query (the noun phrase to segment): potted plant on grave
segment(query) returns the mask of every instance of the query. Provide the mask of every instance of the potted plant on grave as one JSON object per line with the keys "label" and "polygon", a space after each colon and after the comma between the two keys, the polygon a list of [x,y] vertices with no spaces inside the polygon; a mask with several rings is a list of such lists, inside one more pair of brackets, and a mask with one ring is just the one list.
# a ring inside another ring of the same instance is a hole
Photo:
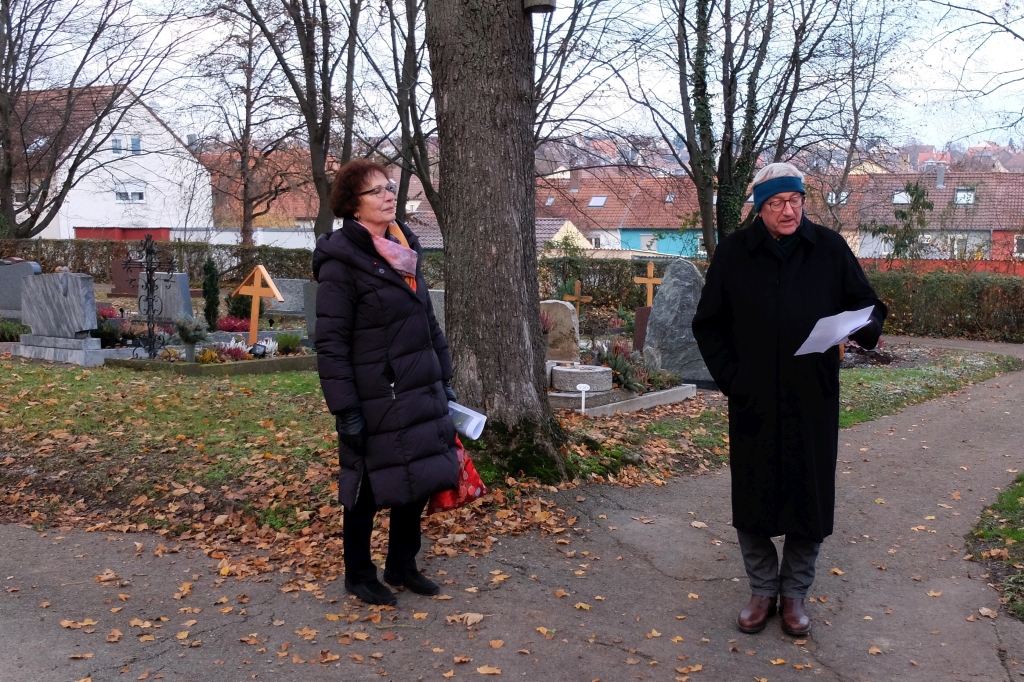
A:
{"label": "potted plant on grave", "polygon": [[208,328],[206,320],[202,318],[196,319],[191,316],[184,316],[177,319],[174,324],[176,335],[185,346],[185,354],[187,362],[195,362],[195,347],[196,343],[206,340],[207,336]]}

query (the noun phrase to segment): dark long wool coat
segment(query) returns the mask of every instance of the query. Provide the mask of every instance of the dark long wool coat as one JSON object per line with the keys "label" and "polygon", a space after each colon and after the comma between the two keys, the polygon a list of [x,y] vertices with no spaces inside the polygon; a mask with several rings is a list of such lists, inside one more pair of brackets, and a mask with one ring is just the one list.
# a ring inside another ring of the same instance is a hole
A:
{"label": "dark long wool coat", "polygon": [[[457,487],[458,463],[455,447],[455,431],[441,382],[453,376],[449,347],[435,317],[420,266],[416,270],[417,292],[376,252],[370,233],[355,221],[345,220],[342,229],[318,240],[313,259],[313,273],[319,283],[316,305],[317,323],[315,341],[321,385],[329,409],[333,415],[350,408],[359,408],[365,421],[366,451],[357,453],[340,442],[339,501],[347,508],[353,508],[366,470],[378,508],[388,508],[423,499],[436,492]],[[422,254],[418,239],[405,225],[399,224],[411,247]]]}
{"label": "dark long wool coat", "polygon": [[777,250],[760,217],[748,228],[727,237],[716,249],[692,326],[699,347],[714,380],[728,398],[733,520],[735,528],[767,537],[790,533],[819,542],[833,532],[839,408],[839,354],[836,346],[823,353],[793,356],[820,318],[873,305],[873,316],[880,326],[888,312],[870,286],[849,246],[839,234],[804,218],[797,230],[798,239],[785,259]]}

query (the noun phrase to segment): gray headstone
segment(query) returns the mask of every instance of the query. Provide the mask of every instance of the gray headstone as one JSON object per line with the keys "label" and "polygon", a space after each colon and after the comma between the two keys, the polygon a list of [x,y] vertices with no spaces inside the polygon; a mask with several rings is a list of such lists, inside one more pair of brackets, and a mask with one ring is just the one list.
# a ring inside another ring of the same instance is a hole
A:
{"label": "gray headstone", "polygon": [[94,282],[92,276],[76,273],[62,273],[32,276],[25,278],[22,283],[22,323],[30,327],[34,336],[55,337],[69,339],[87,337],[89,331],[97,328]]}
{"label": "gray headstone", "polygon": [[703,279],[695,266],[687,260],[678,260],[668,266],[655,296],[647,328],[644,350],[645,363],[648,367],[663,369],[679,374],[685,382],[706,384],[713,381],[702,358],[693,335],[691,326],[704,284]]}
{"label": "gray headstone", "polygon": [[312,280],[300,279],[275,279],[274,283],[285,301],[277,301],[272,298],[268,300],[274,311],[280,313],[302,315],[305,310],[305,286]]}
{"label": "gray headstone", "polygon": [[445,318],[445,290],[428,290],[435,317],[442,331],[446,333]]}
{"label": "gray headstone", "polygon": [[[157,318],[172,321],[185,316],[194,316],[187,273],[161,273],[157,272],[155,276],[156,284],[154,310]],[[145,273],[140,273],[139,277],[140,315],[144,316],[148,315],[148,307],[144,298],[145,292],[146,277]]]}
{"label": "gray headstone", "polygon": [[541,302],[541,312],[550,315],[552,322],[552,327],[548,335],[546,360],[565,361],[580,361],[579,340],[579,322],[573,305],[564,301],[546,300]]}
{"label": "gray headstone", "polygon": [[41,269],[38,263],[26,261],[0,265],[0,318],[17,319],[22,318],[22,278],[41,274]]}
{"label": "gray headstone", "polygon": [[312,340],[315,340],[316,317],[316,297],[319,284],[315,281],[307,281],[303,287],[304,310],[307,332],[307,337]]}

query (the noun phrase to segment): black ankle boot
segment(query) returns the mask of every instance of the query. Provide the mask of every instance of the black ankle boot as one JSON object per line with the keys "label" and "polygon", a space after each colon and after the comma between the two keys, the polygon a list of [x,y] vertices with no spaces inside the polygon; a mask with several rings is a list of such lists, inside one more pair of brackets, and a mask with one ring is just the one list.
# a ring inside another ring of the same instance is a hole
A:
{"label": "black ankle boot", "polygon": [[389,584],[395,586],[402,586],[411,591],[417,594],[431,596],[439,594],[441,590],[438,585],[424,576],[414,566],[403,571],[391,571],[385,568],[384,575],[384,580]]}
{"label": "black ankle boot", "polygon": [[346,576],[345,583],[345,588],[347,592],[354,595],[367,604],[393,606],[397,604],[397,598],[394,593],[375,578],[369,581],[356,583],[351,582]]}

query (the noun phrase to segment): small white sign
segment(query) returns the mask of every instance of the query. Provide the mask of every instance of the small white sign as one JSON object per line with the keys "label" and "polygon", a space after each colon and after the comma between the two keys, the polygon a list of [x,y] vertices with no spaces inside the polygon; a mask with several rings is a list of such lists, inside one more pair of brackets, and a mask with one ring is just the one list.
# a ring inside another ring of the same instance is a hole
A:
{"label": "small white sign", "polygon": [[591,387],[587,384],[581,383],[576,386],[577,390],[582,392],[589,391]]}

